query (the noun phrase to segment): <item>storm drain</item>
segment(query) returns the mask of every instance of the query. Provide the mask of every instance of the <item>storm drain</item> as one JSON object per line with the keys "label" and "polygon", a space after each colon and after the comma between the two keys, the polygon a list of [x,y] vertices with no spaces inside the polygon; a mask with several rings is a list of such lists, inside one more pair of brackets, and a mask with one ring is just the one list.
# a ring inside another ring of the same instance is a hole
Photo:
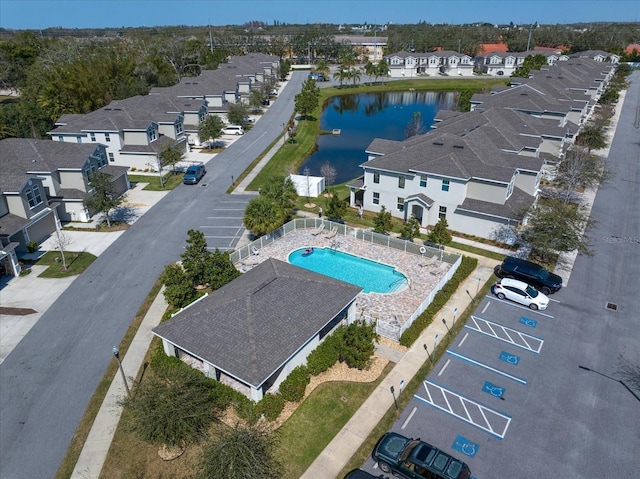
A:
{"label": "storm drain", "polygon": [[606,309],[614,311],[617,311],[618,309],[618,305],[614,303],[608,302],[606,304]]}

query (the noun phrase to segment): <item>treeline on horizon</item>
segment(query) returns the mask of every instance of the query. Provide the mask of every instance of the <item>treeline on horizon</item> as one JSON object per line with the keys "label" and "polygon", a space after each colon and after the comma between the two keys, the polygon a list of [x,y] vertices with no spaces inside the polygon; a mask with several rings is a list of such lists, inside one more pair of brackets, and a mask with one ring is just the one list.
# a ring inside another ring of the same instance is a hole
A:
{"label": "treeline on horizon", "polygon": [[239,26],[209,27],[170,26],[111,29],[78,29],[14,30],[0,29],[0,88],[19,92],[19,97],[11,97],[0,102],[0,139],[10,137],[45,138],[61,114],[83,114],[107,105],[113,100],[147,94],[151,88],[174,85],[184,76],[197,76],[202,69],[215,69],[230,56],[257,52],[314,62],[322,58],[334,63],[345,50],[358,50],[349,44],[336,41],[335,35],[379,36],[387,39],[386,53],[401,51],[427,52],[439,49],[452,50],[475,56],[482,43],[505,43],[510,51],[525,51],[527,46],[562,47],[569,53],[588,50],[600,50],[621,55],[624,60],[639,60],[622,55],[625,47],[637,39],[639,23],[599,23],[595,24],[499,26],[484,23],[471,25],[431,25],[424,22],[412,25],[360,26],[358,30],[331,25],[292,25],[276,22],[272,25],[255,21]]}

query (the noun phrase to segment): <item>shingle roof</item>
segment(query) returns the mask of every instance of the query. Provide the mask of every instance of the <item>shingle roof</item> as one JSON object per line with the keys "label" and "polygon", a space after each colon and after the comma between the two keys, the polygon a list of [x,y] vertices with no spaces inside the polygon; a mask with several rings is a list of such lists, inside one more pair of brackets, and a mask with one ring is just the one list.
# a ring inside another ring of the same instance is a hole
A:
{"label": "shingle roof", "polygon": [[154,333],[233,376],[254,386],[258,387],[285,363],[294,354],[355,299],[362,288],[271,258],[266,260],[238,278],[194,304],[154,329]]}
{"label": "shingle roof", "polygon": [[467,211],[509,219],[518,221],[522,219],[527,211],[534,202],[535,198],[517,187],[515,187],[512,194],[504,204],[501,204],[474,199],[466,198],[463,203],[456,208],[456,214],[460,211]]}

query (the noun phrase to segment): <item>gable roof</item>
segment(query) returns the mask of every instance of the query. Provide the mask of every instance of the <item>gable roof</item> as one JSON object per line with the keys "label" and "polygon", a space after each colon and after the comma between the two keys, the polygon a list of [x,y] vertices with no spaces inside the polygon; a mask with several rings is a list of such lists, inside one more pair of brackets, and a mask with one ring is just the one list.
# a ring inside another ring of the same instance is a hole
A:
{"label": "gable roof", "polygon": [[266,260],[205,298],[193,304],[153,330],[156,335],[233,376],[255,387],[259,387],[280,368],[304,345],[354,301],[362,288],[271,258]]}

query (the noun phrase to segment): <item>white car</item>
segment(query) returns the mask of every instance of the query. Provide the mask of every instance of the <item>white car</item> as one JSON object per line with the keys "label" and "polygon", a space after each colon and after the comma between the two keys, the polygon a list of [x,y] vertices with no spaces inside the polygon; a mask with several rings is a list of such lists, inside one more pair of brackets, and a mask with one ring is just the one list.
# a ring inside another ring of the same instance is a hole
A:
{"label": "white car", "polygon": [[549,303],[548,297],[533,287],[524,282],[518,280],[507,278],[503,278],[493,285],[492,292],[500,299],[508,299],[528,307],[533,310],[545,310]]}
{"label": "white car", "polygon": [[220,129],[222,134],[231,135],[243,135],[244,133],[244,129],[242,126],[238,125],[229,125],[224,128]]}

